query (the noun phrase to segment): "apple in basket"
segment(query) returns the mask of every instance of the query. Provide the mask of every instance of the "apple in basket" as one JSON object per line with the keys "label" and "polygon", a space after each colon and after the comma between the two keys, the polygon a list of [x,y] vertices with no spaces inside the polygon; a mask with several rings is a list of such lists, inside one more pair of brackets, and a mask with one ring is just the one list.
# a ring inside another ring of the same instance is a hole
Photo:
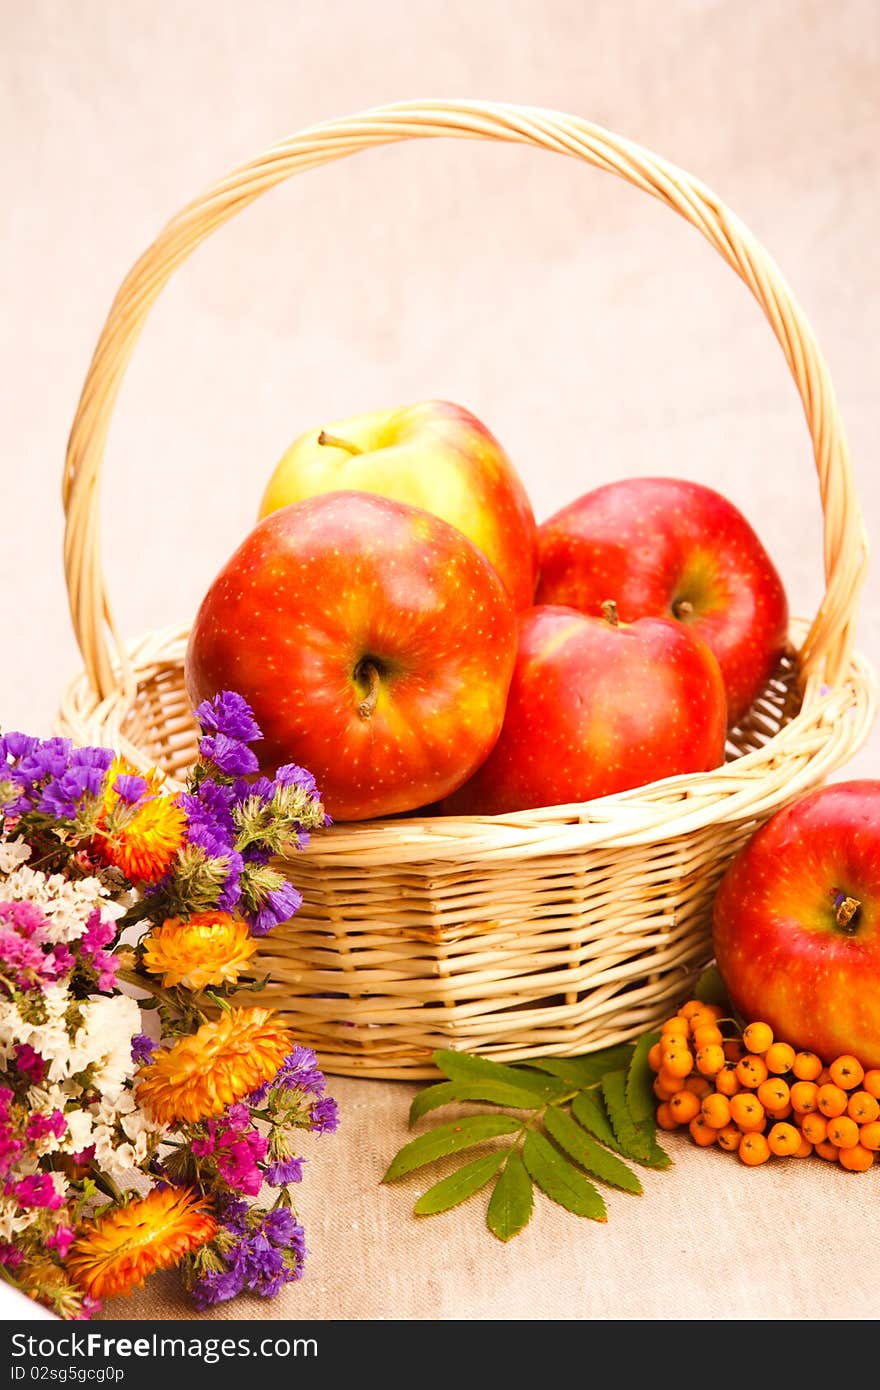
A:
{"label": "apple in basket", "polygon": [[773,814],[738,853],[723,876],[713,906],[713,937],[717,965],[734,1007],[747,1020],[760,1018],[797,1049],[815,1052],[828,1064],[840,1055],[855,1055],[865,1068],[880,1068],[880,781],[864,779],[830,784],[805,794]]}
{"label": "apple in basket", "polygon": [[214,579],[200,605],[185,653],[185,682],[193,706],[224,688],[236,689],[250,704],[265,737],[256,749],[265,768],[293,762],[307,766],[318,782],[327,812],[336,820],[356,820],[408,811],[448,794],[470,775],[489,752],[500,731],[516,652],[516,614],[511,598],[488,559],[457,529],[427,511],[367,493],[339,490],[274,511],[255,526]]}
{"label": "apple in basket", "polygon": [[769,679],[787,643],[788,602],[779,574],[752,526],[734,504],[712,489],[688,480],[660,477],[631,477],[598,487],[564,507],[538,526],[539,579],[535,602],[567,605],[596,616],[605,600],[615,600],[623,622],[650,615],[674,617],[698,633],[715,651],[724,677],[730,725],[738,723]]}
{"label": "apple in basket", "polygon": [[486,761],[462,787],[444,801],[443,810],[451,814],[495,814],[592,799],[633,788],[666,776],[709,770],[723,762],[727,722],[725,694],[719,665],[707,644],[689,629],[668,618],[644,618],[629,624],[619,623],[612,603],[597,619],[564,606],[538,605],[520,614],[517,658],[501,734]]}
{"label": "apple in basket", "polygon": [[530,500],[516,470],[499,442],[473,413],[456,404],[441,400],[427,400],[408,406],[362,414],[302,433],[290,446],[271,475],[260,504],[260,519],[277,508],[332,490],[359,490],[378,494],[431,511],[464,532],[494,565],[518,608],[532,605],[537,575],[537,527]]}

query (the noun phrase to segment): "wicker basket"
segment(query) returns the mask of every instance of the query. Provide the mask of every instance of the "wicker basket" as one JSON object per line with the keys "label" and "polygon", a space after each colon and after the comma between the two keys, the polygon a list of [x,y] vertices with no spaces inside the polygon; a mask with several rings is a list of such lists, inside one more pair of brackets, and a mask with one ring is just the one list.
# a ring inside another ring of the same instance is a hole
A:
{"label": "wicker basket", "polygon": [[813,622],[793,621],[789,652],[731,741],[725,766],[709,773],[676,777],[604,800],[489,818],[412,818],[335,826],[284,867],[305,895],[301,913],[267,937],[256,960],[260,974],[271,973],[264,1000],[287,1015],[300,1041],[315,1048],[328,1072],[414,1080],[433,1076],[432,1049],[451,1046],[509,1060],[544,1054],[576,1054],[630,1038],[657,1022],[711,958],[710,903],[720,875],[745,838],[778,807],[825,779],[850,758],[871,730],[876,698],[872,669],[852,650],[856,605],[867,559],[867,543],[832,385],[812,332],[777,268],[741,222],[702,183],[635,145],[568,114],[506,105],[434,101],[385,107],[317,126],[284,141],[224,179],[175,217],[133,268],[116,297],[93,357],[70,436],[64,477],[65,565],[72,620],[85,668],[64,693],[58,727],[77,741],[114,745],[138,765],[158,764],[177,782],[195,755],[195,728],[182,682],[187,628],[157,631],[130,645],[119,639],[107,601],[97,540],[100,472],[110,417],[126,365],[151,305],[173,272],[211,231],[287,176],[376,145],[416,138],[455,136],[516,142],[575,157],[626,179],[691,221],[753,292],[782,348],[801,397],[814,449],[824,521],[825,596]]}

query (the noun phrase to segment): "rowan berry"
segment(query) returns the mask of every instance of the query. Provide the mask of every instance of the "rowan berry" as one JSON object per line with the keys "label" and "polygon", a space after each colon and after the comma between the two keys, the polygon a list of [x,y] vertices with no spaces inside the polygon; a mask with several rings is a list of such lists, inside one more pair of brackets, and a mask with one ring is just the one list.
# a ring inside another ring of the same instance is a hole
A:
{"label": "rowan berry", "polygon": [[814,1151],[817,1156],[829,1162],[838,1162],[842,1151],[835,1145],[829,1141],[825,1140],[814,1145]]}
{"label": "rowan berry", "polygon": [[717,1005],[704,1004],[701,1010],[693,1013],[688,1020],[693,1034],[699,1027],[716,1025],[724,1015],[724,1011]]}
{"label": "rowan berry", "polygon": [[714,1078],[716,1090],[727,1097],[731,1097],[743,1089],[736,1075],[735,1064],[727,1062]]}
{"label": "rowan berry", "polygon": [[678,1122],[673,1113],[668,1101],[663,1101],[658,1106],[656,1110],[656,1120],[661,1129],[671,1131],[678,1127]]}
{"label": "rowan berry", "polygon": [[727,1097],[716,1091],[704,1097],[701,1103],[701,1113],[706,1123],[716,1130],[722,1129],[729,1124],[731,1119],[730,1104]]}
{"label": "rowan berry", "polygon": [[800,1142],[798,1147],[794,1152],[792,1156],[796,1158],[803,1158],[811,1156],[813,1152],[813,1146],[801,1131],[800,1138]]}
{"label": "rowan berry", "polygon": [[866,1090],[857,1090],[850,1095],[847,1105],[847,1114],[860,1125],[870,1123],[880,1118],[880,1102]]}
{"label": "rowan berry", "polygon": [[675,1015],[665,1020],[661,1026],[661,1037],[676,1036],[680,1036],[685,1038],[689,1035],[690,1027],[688,1020],[682,1017]]}
{"label": "rowan berry", "polygon": [[680,1089],[668,1102],[670,1110],[679,1124],[687,1124],[701,1112],[701,1103],[699,1098],[691,1091],[687,1089]]}
{"label": "rowan berry", "polygon": [[697,1049],[713,1044],[723,1045],[724,1038],[720,1028],[714,1024],[702,1024],[693,1031],[693,1043]]}
{"label": "rowan berry", "polygon": [[799,1115],[811,1114],[817,1110],[817,1103],[818,1087],[814,1081],[798,1080],[790,1088],[790,1098],[794,1111]]}
{"label": "rowan berry", "polygon": [[825,1116],[817,1112],[812,1112],[803,1116],[800,1123],[801,1132],[807,1141],[814,1145],[824,1142],[827,1136],[828,1121]]}
{"label": "rowan berry", "polygon": [[850,1171],[861,1172],[867,1171],[874,1164],[874,1152],[859,1143],[855,1145],[839,1149],[839,1161],[842,1167]]}
{"label": "rowan berry", "polygon": [[763,1058],[755,1054],[747,1053],[736,1065],[736,1076],[745,1088],[756,1090],[759,1085],[768,1078],[768,1070]]}
{"label": "rowan berry", "polygon": [[708,1147],[716,1142],[717,1131],[710,1126],[706,1124],[701,1114],[690,1121],[688,1127],[692,1138],[700,1147]]}
{"label": "rowan berry", "polygon": [[838,1085],[832,1082],[828,1082],[818,1087],[816,1099],[818,1110],[827,1118],[834,1118],[844,1114],[848,1101],[847,1093]]}
{"label": "rowan berry", "polygon": [[870,1069],[865,1072],[862,1084],[864,1089],[870,1094],[876,1098],[880,1099],[880,1069]]}
{"label": "rowan berry", "polygon": [[713,1089],[710,1079],[694,1073],[685,1080],[684,1085],[684,1089],[691,1091],[699,1098],[701,1099],[706,1095],[711,1093]]}
{"label": "rowan berry", "polygon": [[796,1052],[791,1068],[796,1078],[803,1081],[815,1081],[821,1073],[823,1066],[820,1058],[815,1053],[807,1051]]}
{"label": "rowan berry", "polygon": [[757,1166],[767,1161],[771,1155],[771,1150],[767,1139],[763,1133],[757,1132],[749,1132],[742,1135],[738,1149],[738,1154],[742,1162],[749,1166]]}
{"label": "rowan berry", "polygon": [[682,1079],[688,1076],[693,1069],[694,1056],[685,1046],[665,1051],[659,1075],[665,1075]]}
{"label": "rowan berry", "polygon": [[765,1053],[774,1041],[773,1032],[769,1025],[761,1021],[756,1021],[747,1025],[742,1034],[743,1042],[748,1052],[758,1055]]}
{"label": "rowan berry", "polygon": [[852,1090],[857,1088],[862,1084],[864,1076],[864,1069],[861,1064],[853,1055],[843,1054],[835,1058],[829,1066],[830,1077],[832,1082],[845,1090]]}
{"label": "rowan berry", "polygon": [[827,1134],[828,1141],[834,1144],[839,1148],[850,1148],[859,1142],[859,1127],[853,1119],[847,1115],[843,1114],[829,1120]]}
{"label": "rowan berry", "polygon": [[830,1068],[824,1064],[819,1074],[816,1078],[817,1085],[820,1086],[832,1083]]}
{"label": "rowan berry", "polygon": [[660,1071],[662,1060],[662,1054],[659,1040],[651,1046],[649,1050],[647,1058],[649,1066],[655,1073]]}
{"label": "rowan berry", "polygon": [[709,1046],[699,1049],[696,1055],[696,1068],[703,1076],[715,1076],[723,1068],[725,1059],[722,1047],[716,1044],[710,1044]]}
{"label": "rowan berry", "polygon": [[768,1113],[777,1112],[789,1107],[790,1097],[790,1090],[788,1084],[780,1077],[770,1076],[757,1087],[756,1093],[763,1106]]}
{"label": "rowan berry", "polygon": [[682,1087],[682,1082],[680,1078],[674,1078],[664,1077],[662,1073],[656,1076],[652,1084],[653,1093],[661,1103],[670,1100]]}
{"label": "rowan berry", "polygon": [[717,1142],[722,1149],[728,1152],[735,1152],[738,1148],[742,1138],[742,1132],[734,1123],[730,1123],[717,1131]]}
{"label": "rowan berry", "polygon": [[873,1121],[860,1126],[860,1144],[864,1147],[872,1151],[876,1151],[880,1150],[880,1121]]}
{"label": "rowan berry", "polygon": [[678,1010],[678,1016],[682,1017],[690,1021],[694,1015],[702,1013],[705,1007],[704,1001],[693,998],[685,1002]]}
{"label": "rowan berry", "polygon": [[764,1054],[764,1060],[769,1072],[775,1074],[783,1074],[791,1070],[796,1053],[794,1048],[787,1042],[774,1041]]}
{"label": "rowan berry", "polygon": [[792,1125],[784,1122],[778,1122],[773,1125],[767,1136],[768,1143],[772,1154],[779,1156],[788,1156],[796,1153],[802,1142],[802,1136],[799,1130]]}
{"label": "rowan berry", "polygon": [[730,1099],[730,1108],[731,1118],[743,1132],[757,1131],[763,1128],[765,1121],[765,1111],[757,1097],[752,1091],[741,1091]]}

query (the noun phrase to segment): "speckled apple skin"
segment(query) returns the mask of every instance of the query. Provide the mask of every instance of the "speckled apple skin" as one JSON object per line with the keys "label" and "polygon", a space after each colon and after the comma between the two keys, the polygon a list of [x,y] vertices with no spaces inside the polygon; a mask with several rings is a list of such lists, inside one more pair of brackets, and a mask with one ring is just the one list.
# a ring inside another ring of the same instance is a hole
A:
{"label": "speckled apple skin", "polygon": [[275,509],[330,490],[357,490],[370,492],[425,509],[460,529],[490,559],[509,591],[518,610],[533,604],[537,573],[537,526],[532,506],[520,476],[499,441],[477,417],[459,404],[443,400],[429,400],[323,424],[325,432],[358,445],[362,452],[352,455],[347,449],[318,443],[319,428],[297,437],[274,469],[260,503],[260,518]]}
{"label": "speckled apple skin", "polygon": [[[778,1037],[801,1050],[815,1051],[827,1064],[840,1054],[854,1054],[866,1068],[880,1065],[880,781],[866,779],[832,784],[807,794],[774,814],[737,855],[722,879],[713,906],[713,935],[717,964],[734,1006],[746,1021],[764,1020]],[[836,926],[834,899],[840,892],[861,902],[851,935]]]}
{"label": "speckled apple skin", "polygon": [[667,776],[709,770],[723,762],[726,730],[726,705],[720,669],[709,647],[682,625],[666,618],[648,618],[620,627],[563,606],[538,605],[519,615],[518,653],[501,734],[486,762],[443,806],[446,813],[494,814],[587,800],[624,791]]}
{"label": "speckled apple skin", "polygon": [[[441,798],[463,782],[487,755],[500,732],[516,651],[516,618],[512,600],[489,562],[458,529],[422,510],[366,493],[338,491],[280,509],[258,523],[214,579],[199,608],[184,659],[186,688],[193,705],[227,687],[236,690],[250,703],[265,738],[254,746],[264,770],[292,761],[308,768],[316,778],[327,812],[336,820],[357,820],[403,812]],[[359,711],[366,691],[357,674],[359,661],[372,657],[383,669],[377,702],[368,718]]]}
{"label": "speckled apple skin", "polygon": [[633,477],[609,483],[581,496],[542,523],[538,529],[539,575],[535,603],[563,604],[597,616],[604,601],[613,599],[624,622],[647,616],[676,616],[674,608],[683,599],[693,606],[685,621],[714,649],[725,681],[730,725],[737,724],[766,684],[786,645],[789,619],[788,602],[781,578],[753,527],[734,504],[714,490],[694,482],[675,478]]}

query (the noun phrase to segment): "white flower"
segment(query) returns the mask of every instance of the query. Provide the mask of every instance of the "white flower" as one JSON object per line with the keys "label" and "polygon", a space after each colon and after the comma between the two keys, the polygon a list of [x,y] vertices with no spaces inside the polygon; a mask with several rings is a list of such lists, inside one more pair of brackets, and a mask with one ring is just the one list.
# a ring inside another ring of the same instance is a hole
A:
{"label": "white flower", "polygon": [[81,1024],[73,1039],[68,1074],[80,1073],[89,1068],[92,1085],[109,1100],[115,1100],[134,1071],[131,1049],[131,1038],[140,1031],[141,1015],[139,1005],[131,996],[121,994],[89,1000],[81,1007]]}
{"label": "white flower", "polygon": [[41,1212],[36,1208],[26,1211],[21,1210],[16,1199],[9,1197],[0,1197],[0,1241],[7,1243],[12,1243],[16,1235],[25,1230],[39,1218]]}
{"label": "white flower", "polygon": [[0,874],[7,875],[15,870],[31,856],[31,847],[20,837],[13,840],[0,839]]}
{"label": "white flower", "polygon": [[62,874],[47,875],[22,863],[9,874],[3,885],[3,896],[10,901],[31,901],[41,909],[47,920],[46,939],[53,944],[77,940],[85,933],[91,913],[99,900],[106,897],[108,891],[95,876],[70,881]]}

